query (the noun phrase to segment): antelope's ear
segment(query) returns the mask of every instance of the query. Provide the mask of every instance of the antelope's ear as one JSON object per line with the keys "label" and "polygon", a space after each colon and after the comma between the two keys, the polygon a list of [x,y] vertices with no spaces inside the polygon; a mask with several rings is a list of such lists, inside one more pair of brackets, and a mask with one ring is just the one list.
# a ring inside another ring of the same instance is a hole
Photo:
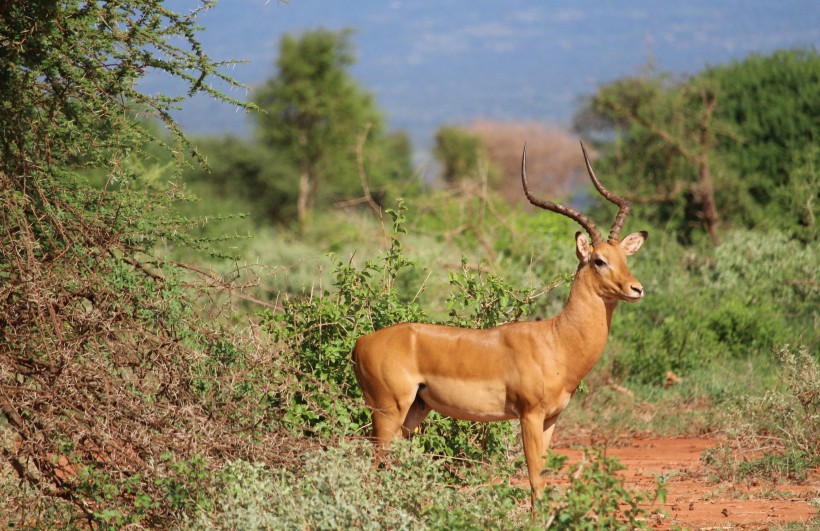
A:
{"label": "antelope's ear", "polygon": [[619,245],[626,255],[631,255],[638,251],[648,236],[648,232],[644,231],[641,231],[630,234],[620,241]]}
{"label": "antelope's ear", "polygon": [[589,262],[591,255],[592,250],[589,241],[584,233],[580,231],[578,231],[575,236],[576,242],[576,253],[579,260],[581,264],[585,264]]}

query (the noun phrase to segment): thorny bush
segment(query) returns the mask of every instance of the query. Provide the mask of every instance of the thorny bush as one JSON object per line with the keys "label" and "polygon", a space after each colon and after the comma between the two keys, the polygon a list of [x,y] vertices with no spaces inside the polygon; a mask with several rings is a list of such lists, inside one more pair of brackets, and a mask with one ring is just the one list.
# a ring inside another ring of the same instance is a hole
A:
{"label": "thorny bush", "polygon": [[191,221],[173,218],[164,210],[180,195],[177,187],[158,187],[142,164],[148,134],[134,116],[146,116],[164,123],[175,143],[167,146],[177,157],[191,148],[169,115],[178,97],[140,94],[135,83],[149,68],[183,80],[191,90],[232,101],[211,88],[213,78],[236,86],[202,51],[195,37],[197,10],[181,16],[153,0],[122,2],[31,2],[11,0],[0,4],[0,253],[0,526],[89,526],[134,524],[160,527],[208,500],[200,497],[210,464],[230,459],[257,458],[273,463],[287,461],[300,446],[278,432],[250,429],[274,426],[279,416],[268,397],[287,393],[287,379],[273,386],[265,377],[282,370],[271,346],[203,323],[194,308],[197,292],[184,270],[151,254],[157,242],[186,243],[183,230]]}
{"label": "thorny bush", "polygon": [[[193,464],[249,456],[282,462],[290,454],[274,436],[259,430],[253,435],[268,446],[248,444],[247,429],[278,424],[278,415],[269,397],[287,394],[287,378],[272,384],[267,375],[287,373],[272,347],[251,336],[240,338],[202,324],[193,308],[192,290],[182,287],[183,269],[135,251],[135,242],[160,237],[166,226],[147,222],[139,215],[159,206],[168,197],[147,193],[141,197],[129,192],[100,192],[42,179],[28,181],[24,194],[6,174],[0,175],[1,224],[0,243],[0,353],[0,429],[3,458],[26,488],[9,496],[13,508],[15,495],[21,522],[37,516],[25,511],[30,495],[62,498],[77,507],[89,520],[123,524],[146,519],[155,525],[197,503],[196,493],[206,478],[194,472]],[[92,216],[82,207],[90,202],[99,206]],[[11,524],[12,513],[0,518],[0,523]]]}

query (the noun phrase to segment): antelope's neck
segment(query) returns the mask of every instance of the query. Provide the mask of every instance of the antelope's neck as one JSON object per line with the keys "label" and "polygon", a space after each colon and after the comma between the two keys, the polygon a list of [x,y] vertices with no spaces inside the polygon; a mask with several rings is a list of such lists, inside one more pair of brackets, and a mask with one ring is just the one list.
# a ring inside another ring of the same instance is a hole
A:
{"label": "antelope's neck", "polygon": [[556,331],[561,347],[559,355],[563,357],[564,366],[567,373],[567,384],[574,389],[589,372],[603,354],[609,334],[612,316],[617,301],[603,299],[598,293],[594,285],[591,271],[585,266],[577,272],[568,301],[562,312],[556,318]]}

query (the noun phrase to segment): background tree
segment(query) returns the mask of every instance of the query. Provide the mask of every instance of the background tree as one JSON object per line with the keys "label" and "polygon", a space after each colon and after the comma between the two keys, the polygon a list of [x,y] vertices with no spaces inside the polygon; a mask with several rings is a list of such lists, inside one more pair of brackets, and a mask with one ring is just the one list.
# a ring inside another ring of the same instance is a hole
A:
{"label": "background tree", "polygon": [[[318,195],[328,198],[361,194],[363,171],[367,174],[371,186],[378,187],[395,175],[409,176],[409,144],[395,139],[386,140],[382,133],[383,119],[371,95],[362,89],[347,71],[354,62],[350,30],[332,31],[321,29],[306,32],[299,36],[285,35],[281,40],[276,75],[257,91],[254,100],[265,112],[258,116],[258,133],[260,138],[284,163],[292,165],[298,173],[296,212],[301,225]],[[375,158],[384,163],[388,152],[393,164],[369,164]]]}
{"label": "background tree", "polygon": [[720,88],[720,102],[715,111],[715,119],[732,124],[738,142],[722,142],[715,148],[742,185],[744,201],[728,201],[723,207],[728,218],[747,227],[777,228],[806,240],[816,238],[818,210],[817,192],[820,181],[817,176],[817,164],[820,159],[818,144],[820,133],[820,57],[814,49],[779,50],[769,55],[756,54],[729,64],[709,68],[697,76],[697,80],[706,80]]}
{"label": "background tree", "polygon": [[459,126],[442,126],[436,131],[435,138],[434,155],[441,167],[441,178],[445,183],[453,184],[462,179],[479,179],[481,171],[487,171],[486,164],[487,160],[480,138],[476,135]]}
{"label": "background tree", "polygon": [[755,56],[724,66],[711,68],[696,76],[681,81],[650,69],[642,76],[625,78],[603,86],[575,116],[575,128],[581,132],[606,141],[616,139],[608,163],[620,177],[633,202],[642,204],[641,212],[655,221],[674,227],[687,242],[701,228],[716,242],[719,221],[732,225],[774,227],[812,239],[816,233],[816,144],[820,111],[815,94],[820,82],[820,60],[814,51],[794,50],[777,52],[768,57]]}
{"label": "background tree", "polygon": [[694,228],[702,228],[716,244],[718,236],[719,211],[716,202],[712,151],[720,134],[727,132],[727,128],[713,120],[718,97],[713,87],[705,83],[680,83],[666,75],[649,69],[644,76],[619,80],[603,86],[590,100],[588,109],[575,116],[576,128],[587,133],[596,126],[618,133],[615,153],[612,159],[613,171],[619,175],[631,201],[649,205],[652,209],[650,217],[661,223],[673,222],[686,239]]}
{"label": "background tree", "polygon": [[[292,165],[278,157],[266,146],[254,139],[230,136],[214,138],[202,138],[197,140],[197,147],[208,163],[208,168],[194,164],[183,173],[188,187],[204,200],[221,198],[223,202],[229,198],[240,203],[238,212],[248,212],[255,225],[276,224],[286,224],[296,216],[297,188],[297,175]],[[194,210],[203,213],[202,209],[191,205],[179,205],[184,210]]]}
{"label": "background tree", "polygon": [[487,186],[510,203],[526,202],[520,188],[521,153],[525,142],[528,148],[528,175],[534,188],[553,198],[564,198],[575,189],[588,183],[586,172],[577,138],[560,128],[550,128],[535,122],[494,121],[479,119],[465,126],[443,126],[436,131],[434,153],[441,167],[441,177],[447,184],[467,179],[476,181],[486,179]]}

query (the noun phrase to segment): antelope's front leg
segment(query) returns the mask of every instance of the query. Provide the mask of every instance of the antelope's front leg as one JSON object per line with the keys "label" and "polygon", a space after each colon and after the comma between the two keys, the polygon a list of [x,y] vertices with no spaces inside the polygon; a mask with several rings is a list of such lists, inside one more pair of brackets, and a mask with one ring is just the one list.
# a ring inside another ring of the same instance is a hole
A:
{"label": "antelope's front leg", "polygon": [[544,421],[543,426],[544,456],[550,449],[551,445],[551,441],[558,415],[556,415],[550,418],[549,418]]}
{"label": "antelope's front leg", "polygon": [[534,510],[536,501],[541,495],[545,485],[545,479],[542,474],[544,465],[545,444],[549,439],[547,432],[551,437],[552,429],[544,430],[545,422],[544,415],[539,412],[522,415],[520,420],[521,424],[524,450],[531,490],[531,509]]}

